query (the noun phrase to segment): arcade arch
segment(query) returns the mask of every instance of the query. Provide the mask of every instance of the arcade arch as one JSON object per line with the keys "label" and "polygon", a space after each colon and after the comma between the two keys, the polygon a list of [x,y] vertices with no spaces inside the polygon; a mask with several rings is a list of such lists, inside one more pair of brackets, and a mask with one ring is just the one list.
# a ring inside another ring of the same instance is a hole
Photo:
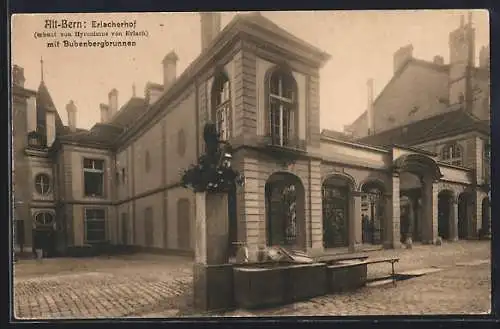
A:
{"label": "arcade arch", "polygon": [[338,174],[334,174],[327,177],[322,184],[322,209],[323,231],[323,242],[324,248],[328,248],[345,247],[349,246],[349,233],[352,223],[351,219],[354,215],[354,208],[352,195],[355,189],[355,182],[351,177]]}
{"label": "arcade arch", "polygon": [[455,209],[454,205],[456,201],[454,192],[450,190],[441,190],[438,195],[438,236],[446,240],[454,240],[456,236],[455,227],[454,223],[455,223],[454,219],[457,214],[455,214]]}
{"label": "arcade arch", "polygon": [[385,207],[385,199],[386,189],[383,182],[377,179],[374,179],[361,183],[360,190],[362,194],[361,199],[361,209],[362,231],[362,244],[371,244],[378,245],[385,241],[386,214]]}
{"label": "arcade arch", "polygon": [[280,245],[305,250],[306,245],[305,204],[305,190],[300,178],[290,173],[282,172],[272,173],[266,182],[265,187],[267,244],[271,246],[274,245]]}
{"label": "arcade arch", "polygon": [[[393,178],[393,200],[394,204],[399,203],[400,213],[400,232],[393,231],[393,243],[398,240],[402,242],[409,241],[421,241],[425,243],[433,243],[437,236],[438,231],[435,231],[434,224],[438,217],[435,211],[434,203],[438,201],[436,197],[437,182],[442,176],[439,167],[434,160],[427,156],[420,154],[407,154],[399,157],[393,162],[395,175]],[[399,232],[399,240],[395,237]]]}

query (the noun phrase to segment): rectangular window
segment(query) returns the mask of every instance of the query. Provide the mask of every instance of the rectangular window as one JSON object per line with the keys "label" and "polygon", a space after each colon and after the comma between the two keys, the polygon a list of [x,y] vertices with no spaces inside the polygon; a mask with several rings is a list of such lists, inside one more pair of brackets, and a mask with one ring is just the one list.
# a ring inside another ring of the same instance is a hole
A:
{"label": "rectangular window", "polygon": [[92,197],[102,197],[104,194],[104,160],[88,159],[84,159],[84,169],[83,167],[84,175],[84,195]]}
{"label": "rectangular window", "polygon": [[154,245],[154,230],[153,215],[153,211],[151,207],[149,207],[144,210],[144,224],[145,244],[148,248],[149,247]]}
{"label": "rectangular window", "polygon": [[85,209],[85,243],[97,243],[106,241],[106,228],[105,209]]}

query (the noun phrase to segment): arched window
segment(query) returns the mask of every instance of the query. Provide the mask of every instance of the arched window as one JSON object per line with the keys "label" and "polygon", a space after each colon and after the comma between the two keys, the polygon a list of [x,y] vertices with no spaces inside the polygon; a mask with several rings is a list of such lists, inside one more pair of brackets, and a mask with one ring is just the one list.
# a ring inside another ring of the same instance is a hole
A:
{"label": "arched window", "polygon": [[447,145],[442,148],[441,153],[441,160],[449,163],[453,165],[458,165],[458,166],[462,165],[462,154],[460,145],[456,143],[448,145]]}
{"label": "arched window", "polygon": [[269,87],[268,91],[269,95],[268,120],[268,131],[273,145],[286,146],[290,145],[290,141],[295,136],[296,116],[297,88],[296,83],[291,73],[281,69],[273,71],[269,78]]}
{"label": "arched window", "polygon": [[35,188],[38,194],[45,195],[50,191],[50,177],[46,174],[37,174],[35,178]]}
{"label": "arched window", "polygon": [[35,222],[37,225],[44,226],[51,225],[53,222],[54,218],[52,214],[47,212],[41,212],[35,215]]}
{"label": "arched window", "polygon": [[151,167],[150,159],[150,155],[149,151],[146,151],[145,154],[145,171],[148,172],[150,171]]}
{"label": "arched window", "polygon": [[225,73],[219,73],[216,77],[213,84],[211,97],[212,101],[212,119],[216,125],[221,140],[227,140],[231,137],[232,125],[232,119],[230,85],[229,79]]}

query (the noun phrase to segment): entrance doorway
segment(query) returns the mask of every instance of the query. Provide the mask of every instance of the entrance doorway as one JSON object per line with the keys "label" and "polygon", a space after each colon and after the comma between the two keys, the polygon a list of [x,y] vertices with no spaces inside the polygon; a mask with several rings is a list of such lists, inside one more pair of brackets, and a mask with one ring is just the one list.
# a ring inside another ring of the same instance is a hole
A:
{"label": "entrance doorway", "polygon": [[458,239],[467,239],[469,234],[469,227],[471,219],[471,196],[467,193],[463,193],[459,195],[458,204]]}
{"label": "entrance doorway", "polygon": [[384,224],[385,226],[384,213],[385,208],[384,205],[384,187],[382,183],[377,181],[371,181],[364,184],[361,189],[363,193],[362,200],[362,242],[372,244],[381,244],[385,237]]}
{"label": "entrance doorway", "polygon": [[450,191],[441,191],[438,196],[438,236],[444,239],[448,240],[451,238],[451,234],[450,230],[453,220],[452,216],[453,216],[452,206],[453,204],[453,193]]}
{"label": "entrance doorway", "polygon": [[351,213],[350,205],[351,195],[351,188],[350,183],[346,178],[334,176],[326,179],[323,184],[322,191],[323,217],[323,240],[324,248],[328,248],[347,247],[349,244],[349,220]]}
{"label": "entrance doorway", "polygon": [[38,249],[42,250],[43,257],[52,257],[55,255],[56,243],[55,245],[54,214],[47,212],[41,212],[35,215],[35,227],[33,231],[33,249],[37,250]]}

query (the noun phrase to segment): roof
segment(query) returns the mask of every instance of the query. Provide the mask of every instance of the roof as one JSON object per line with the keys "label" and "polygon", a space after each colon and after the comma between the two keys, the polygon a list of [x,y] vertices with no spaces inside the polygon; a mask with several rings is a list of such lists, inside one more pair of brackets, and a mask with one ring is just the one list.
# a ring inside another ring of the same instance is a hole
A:
{"label": "roof", "polygon": [[[397,80],[410,64],[416,65],[434,70],[440,71],[444,73],[448,74],[450,66],[449,64],[440,64],[429,61],[414,58],[410,58],[393,76],[374,100],[374,104],[378,103],[377,102],[387,89],[391,85]],[[472,71],[475,78],[482,79],[489,79],[489,72],[487,68],[479,67],[474,67]],[[366,109],[351,125],[361,120],[364,115],[365,117],[367,113]],[[448,95],[444,95],[442,96],[448,98]]]}
{"label": "roof", "polygon": [[147,110],[148,104],[145,99],[136,97],[132,97],[126,104],[124,104],[111,120],[112,124],[125,128],[129,126],[143,113]]}
{"label": "roof", "polygon": [[359,139],[356,141],[359,142],[379,146],[387,146],[397,144],[404,146],[409,146],[446,136],[453,134],[462,133],[470,131],[479,131],[489,135],[489,124],[487,121],[478,119],[478,118],[462,109],[449,111],[442,114],[418,121],[413,123]]}
{"label": "roof", "polygon": [[97,144],[103,146],[111,146],[115,140],[119,137],[121,133],[137,120],[137,118],[146,110],[148,105],[144,99],[136,97],[132,97],[117,113],[111,120],[109,123],[97,123],[89,130],[79,129],[75,132],[67,133],[70,128],[66,128],[66,134],[61,136],[61,140],[85,144]]}
{"label": "roof", "polygon": [[55,113],[56,121],[56,133],[59,134],[63,132],[64,126],[55,106],[51,96],[46,85],[42,79],[38,88],[36,96],[37,125],[39,132],[44,134],[46,127],[46,113],[49,112]]}
{"label": "roof", "polygon": [[340,140],[345,141],[353,141],[353,138],[346,134],[342,132],[327,129],[323,129],[321,132],[321,136]]}
{"label": "roof", "polygon": [[85,144],[99,145],[106,146],[111,146],[111,144],[120,134],[123,130],[122,128],[115,125],[104,123],[97,123],[89,130],[80,130],[76,132],[60,136],[60,141],[67,141]]}
{"label": "roof", "polygon": [[314,51],[321,55],[322,59],[325,61],[330,59],[330,55],[323,51],[317,47],[299,38],[289,32],[269,19],[265,17],[259,12],[251,12],[253,13],[241,14],[237,15],[236,19],[239,17],[243,19],[258,26],[265,28],[287,39],[290,39],[297,43]]}

